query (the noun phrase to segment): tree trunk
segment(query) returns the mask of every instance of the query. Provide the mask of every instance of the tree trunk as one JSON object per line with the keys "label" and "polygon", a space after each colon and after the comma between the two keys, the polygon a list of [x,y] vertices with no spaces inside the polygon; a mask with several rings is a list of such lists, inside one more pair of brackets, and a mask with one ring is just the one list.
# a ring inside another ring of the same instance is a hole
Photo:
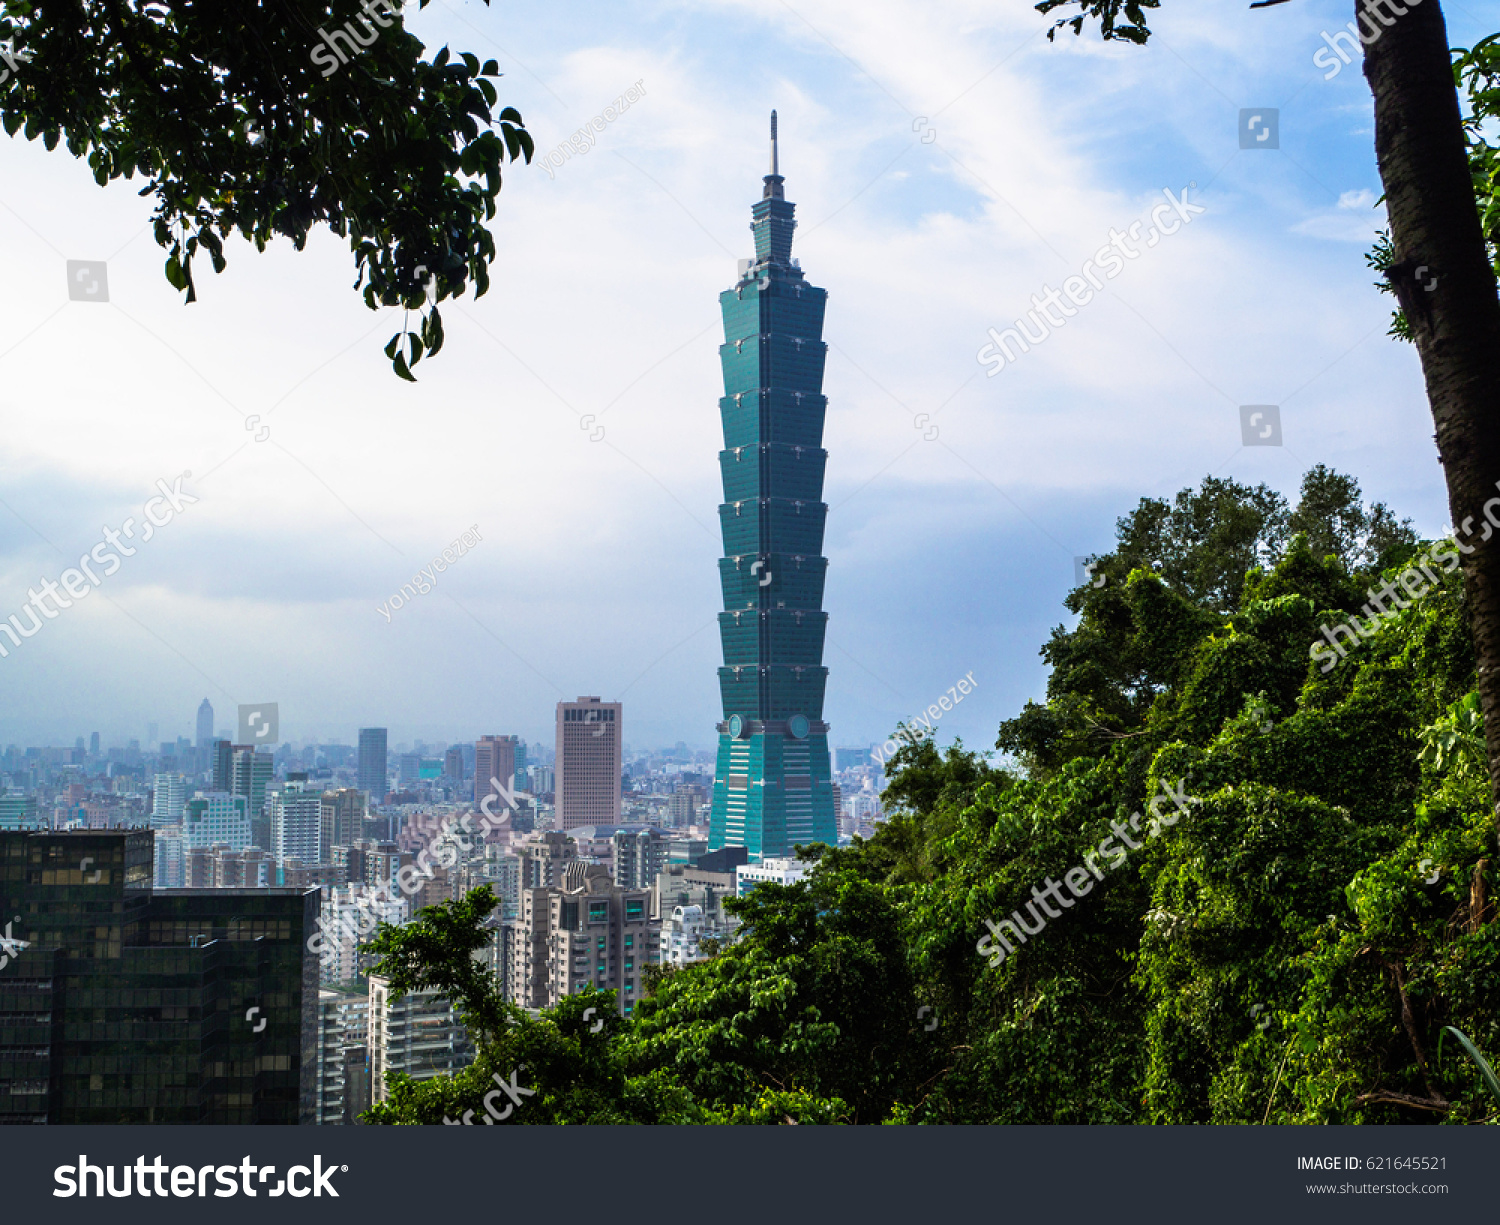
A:
{"label": "tree trunk", "polygon": [[[1396,263],[1388,274],[1410,324],[1422,366],[1449,493],[1450,512],[1459,541],[1474,549],[1463,557],[1463,574],[1476,655],[1494,818],[1500,829],[1500,535],[1484,524],[1486,503],[1494,499],[1495,522],[1500,523],[1500,301],[1481,230],[1463,134],[1445,24],[1439,0],[1390,0],[1381,8],[1391,22],[1365,49],[1364,71],[1374,96],[1376,154],[1386,196]],[[1356,21],[1361,20],[1362,0],[1356,0]]]}

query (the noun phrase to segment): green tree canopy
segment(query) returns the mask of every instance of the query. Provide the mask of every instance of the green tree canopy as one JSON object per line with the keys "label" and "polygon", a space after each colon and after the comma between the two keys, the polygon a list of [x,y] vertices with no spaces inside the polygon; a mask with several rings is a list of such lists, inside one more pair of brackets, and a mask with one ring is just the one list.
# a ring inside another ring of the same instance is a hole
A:
{"label": "green tree canopy", "polygon": [[[417,1084],[399,1080],[373,1122],[439,1122],[475,1111],[522,1064],[530,1096],[504,1122],[1389,1123],[1500,1121],[1479,1052],[1500,1050],[1500,852],[1492,827],[1464,591],[1441,545],[1418,548],[1408,529],[1362,505],[1350,478],[1314,469],[1286,525],[1333,508],[1325,549],[1299,531],[1240,582],[1234,606],[1219,610],[1145,567],[1073,594],[1077,659],[1117,652],[1149,679],[1153,696],[1135,711],[1102,667],[1075,666],[1045,703],[1002,729],[1001,747],[1023,721],[1054,729],[1022,754],[1025,769],[999,769],[962,745],[904,742],[888,763],[887,814],[871,840],[803,850],[813,871],[792,887],[765,886],[729,905],[743,925],[709,960],[650,976],[651,995],[624,1019],[605,995],[573,996],[534,1019],[514,1010],[470,1071]],[[491,898],[381,937],[388,964],[412,985],[448,983],[460,1001],[473,993],[465,966]],[[1027,909],[1047,882],[1090,881],[1087,858],[1172,790],[1184,801],[1174,820],[1114,863],[997,960],[990,926]],[[1325,669],[1309,652],[1323,632],[1400,574],[1421,590]],[[1208,482],[1177,502],[1192,507],[1271,505]],[[1184,557],[1225,538],[1212,514],[1185,517]],[[1127,731],[1100,735],[1081,715],[1120,700],[1135,720]],[[1138,537],[1136,516],[1126,516],[1105,570]],[[608,1002],[608,1026],[594,1035],[583,1012]],[[1385,531],[1398,560],[1374,569]],[[1451,1026],[1471,1042],[1441,1044]]]}
{"label": "green tree canopy", "polygon": [[[1041,653],[1051,668],[1046,705],[1031,704],[1000,728],[999,746],[1037,768],[1051,770],[1078,753],[1092,754],[1100,743],[1136,736],[1158,699],[1181,684],[1192,664],[1191,648],[1214,631],[1242,601],[1247,582],[1284,562],[1318,587],[1324,605],[1354,611],[1364,602],[1359,582],[1406,555],[1416,542],[1409,520],[1398,522],[1383,502],[1364,506],[1358,481],[1318,464],[1305,474],[1296,508],[1265,484],[1253,487],[1208,475],[1197,489],[1182,489],[1171,502],[1147,498],[1118,522],[1116,550],[1097,558],[1092,581],[1070,593],[1065,605],[1081,617],[1076,628],[1056,627]],[[1331,571],[1309,564],[1330,555],[1337,564]]]}
{"label": "green tree canopy", "polygon": [[356,285],[370,308],[400,306],[421,315],[416,331],[401,330],[386,347],[396,372],[409,380],[411,365],[442,347],[443,333],[437,301],[487,289],[497,248],[486,224],[494,219],[504,162],[533,156],[533,141],[514,108],[497,109],[498,64],[441,48],[433,57],[404,27],[398,5],[382,0],[216,0],[211,4],[166,4],[148,0],[116,0],[88,5],[7,0],[0,15],[0,44],[7,45],[17,69],[0,78],[0,120],[6,131],[86,159],[98,183],[143,177],[142,196],[153,196],[155,240],[169,252],[165,276],[190,302],[195,299],[194,258],[205,251],[216,272],[225,269],[223,240],[234,231],[262,250],[278,234],[302,249],[314,225],[348,239],[356,264]]}

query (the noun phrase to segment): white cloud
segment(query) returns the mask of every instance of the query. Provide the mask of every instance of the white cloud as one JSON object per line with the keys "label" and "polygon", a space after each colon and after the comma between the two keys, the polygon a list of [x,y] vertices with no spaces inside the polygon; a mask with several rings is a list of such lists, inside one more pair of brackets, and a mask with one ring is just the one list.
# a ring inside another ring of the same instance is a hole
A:
{"label": "white cloud", "polygon": [[[1164,13],[1146,50],[1063,36],[1049,45],[1030,6],[798,3],[797,11],[734,0],[645,11],[593,5],[565,14],[429,9],[416,22],[437,40],[503,58],[502,102],[519,106],[546,152],[639,79],[646,95],[555,173],[512,168],[500,198],[492,292],[444,310],[448,342],[414,388],[394,380],[379,350],[397,322],[372,316],[350,290],[351,256],[326,234],[301,253],[231,246],[225,275],[200,274],[200,304],[185,309],[165,282],[135,184],[98,190],[82,165],[19,140],[0,143],[0,242],[13,292],[0,302],[0,496],[59,546],[56,554],[0,507],[0,613],[161,474],[192,469],[202,504],[111,596],[152,633],[102,602],[0,661],[7,694],[0,740],[71,742],[75,734],[185,733],[210,676],[214,704],[277,699],[290,737],[388,723],[394,740],[505,730],[549,737],[554,700],[585,692],[624,696],[630,742],[709,742],[717,712],[718,293],[731,283],[764,169],[767,112],[779,110],[787,195],[799,205],[798,253],[811,280],[827,287],[830,609],[829,714],[839,743],[872,740],[965,672],[996,676],[965,709],[964,736],[987,746],[995,723],[1041,689],[1040,645],[1072,578],[1072,556],[1109,547],[1115,516],[1213,471],[1293,489],[1301,468],[1322,461],[1347,468],[1402,513],[1442,512],[1440,471],[1409,460],[1432,449],[1414,356],[1382,337],[1387,313],[1356,248],[1380,221],[1359,191],[1338,202],[1315,180],[1371,181],[1371,149],[1343,133],[1344,85],[1305,92],[1281,118],[1287,157],[1237,150],[1236,107],[1293,95],[1316,33],[1246,15]],[[1161,197],[1195,180],[1210,211],[1137,261],[1059,333],[991,380],[974,359],[990,325],[1004,326]],[[470,523],[486,540],[388,626],[375,606]],[[1238,451],[1238,403],[1281,402],[1290,452]],[[110,258],[110,305],[66,303],[63,258]],[[940,443],[924,443],[917,413],[940,426]]]}

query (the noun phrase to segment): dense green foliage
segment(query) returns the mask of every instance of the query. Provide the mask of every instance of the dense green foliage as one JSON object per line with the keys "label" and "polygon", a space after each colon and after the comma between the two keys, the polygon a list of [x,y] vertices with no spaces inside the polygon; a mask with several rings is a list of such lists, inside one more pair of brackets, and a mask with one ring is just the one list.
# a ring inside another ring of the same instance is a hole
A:
{"label": "dense green foliage", "polygon": [[302,248],[317,223],[348,239],[369,308],[400,306],[420,314],[418,330],[397,332],[385,350],[399,376],[443,343],[438,301],[486,290],[497,247],[489,230],[506,160],[531,159],[534,143],[514,108],[496,111],[498,64],[442,48],[429,59],[421,41],[406,31],[394,0],[213,0],[212,4],[163,4],[124,0],[92,5],[6,0],[0,7],[0,40],[16,70],[0,67],[0,125],[86,160],[98,184],[141,176],[155,203],[155,239],[168,253],[166,278],[194,301],[193,257],[205,251],[216,272],[225,269],[223,239],[236,232],[262,250],[278,234]]}
{"label": "dense green foliage", "polygon": [[[1077,625],[1056,630],[1042,653],[1054,664],[1047,701],[1001,726],[1000,743],[1020,765],[1003,769],[960,745],[904,744],[891,763],[887,819],[870,841],[804,852],[817,863],[808,880],[731,903],[745,923],[737,939],[706,962],[658,975],[633,1019],[618,1018],[604,995],[574,997],[535,1020],[484,995],[494,988],[464,968],[492,897],[382,937],[382,952],[408,985],[451,983],[466,1010],[494,1031],[475,1070],[423,1086],[403,1081],[373,1122],[439,1122],[473,1109],[520,1065],[529,1095],[506,1121],[1116,1123],[1497,1121],[1481,1065],[1442,1035],[1452,1025],[1480,1052],[1500,1052],[1500,923],[1496,923],[1496,855],[1461,584],[1449,573],[1326,672],[1308,649],[1418,553],[1418,541],[1382,507],[1362,507],[1357,483],[1321,468],[1309,473],[1294,510],[1267,491],[1210,479],[1169,505],[1147,501],[1120,523],[1119,550],[1099,560],[1104,582],[1069,595]],[[1121,823],[1178,780],[1191,800],[1184,814],[997,965],[976,951],[990,921],[1012,914],[1049,877],[1061,880]],[[583,1022],[590,1005],[609,1018],[599,1034]]]}

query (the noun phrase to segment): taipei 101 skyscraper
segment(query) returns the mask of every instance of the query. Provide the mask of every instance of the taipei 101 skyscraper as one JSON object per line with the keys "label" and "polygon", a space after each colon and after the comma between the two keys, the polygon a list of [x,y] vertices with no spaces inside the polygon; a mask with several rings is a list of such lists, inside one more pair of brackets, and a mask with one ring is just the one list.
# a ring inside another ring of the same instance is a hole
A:
{"label": "taipei 101 skyscraper", "polygon": [[827,670],[821,662],[827,614],[821,609],[827,562],[822,549],[827,507],[821,496],[827,454],[821,445],[826,403],[821,389],[827,347],[821,338],[826,292],[807,283],[797,261],[791,258],[794,206],[785,200],[778,162],[776,114],[771,112],[771,168],[752,214],[756,258],[742,261],[739,282],[720,296],[726,341],[720,350],[725,393],[720,402],[725,444],[720,456],[725,501],[719,508],[725,555],[719,563],[725,611],[719,615],[724,664],[718,671],[723,708],[710,822],[709,849],[745,845],[752,862],[791,855],[796,844],[837,842],[826,725],[822,717]]}

